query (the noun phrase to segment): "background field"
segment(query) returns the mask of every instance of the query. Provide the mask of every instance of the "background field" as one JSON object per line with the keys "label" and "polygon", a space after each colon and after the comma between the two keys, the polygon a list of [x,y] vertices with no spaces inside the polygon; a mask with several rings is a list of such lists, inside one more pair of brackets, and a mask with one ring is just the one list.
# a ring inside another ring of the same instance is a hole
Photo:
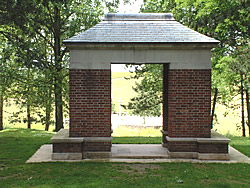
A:
{"label": "background field", "polygon": [[[240,126],[241,122],[240,113],[241,113],[240,108],[236,110],[227,109],[224,105],[217,104],[215,112],[216,112],[216,120],[214,123],[214,130],[225,135],[240,136],[242,135],[241,127]],[[124,79],[130,77],[134,73],[124,72],[112,72],[112,102],[114,105],[114,111],[119,112],[119,100],[121,100],[123,104],[127,104],[130,100],[130,99],[136,95],[132,88],[135,86],[135,82],[140,82],[140,80],[128,79]],[[127,128],[123,126],[118,129],[114,131],[113,136],[161,136],[160,129],[148,128]],[[12,113],[18,111],[19,106],[16,106],[14,102],[9,101],[9,103],[5,104],[4,111],[4,128],[26,128],[26,124],[23,122],[9,123],[10,118]],[[40,123],[35,124],[31,124],[33,129],[43,130],[45,126]],[[54,126],[50,126],[50,131],[54,131]],[[128,111],[125,111],[122,107],[122,113],[128,113]],[[21,114],[21,118],[25,116],[25,112]],[[233,102],[238,103],[240,102],[238,99]],[[69,127],[66,123],[65,128]],[[248,134],[248,129],[246,125],[247,131]],[[67,118],[69,116],[64,116]]]}
{"label": "background field", "polygon": [[[117,113],[119,110],[119,101],[121,100],[123,105],[127,105],[131,98],[135,96],[136,96],[136,92],[131,88],[134,87],[136,82],[140,82],[140,80],[130,79],[125,79],[130,77],[135,74],[127,72],[112,72],[112,89],[111,94],[112,100],[112,104],[114,104],[114,109]],[[126,112],[122,107],[122,113],[124,113]]]}

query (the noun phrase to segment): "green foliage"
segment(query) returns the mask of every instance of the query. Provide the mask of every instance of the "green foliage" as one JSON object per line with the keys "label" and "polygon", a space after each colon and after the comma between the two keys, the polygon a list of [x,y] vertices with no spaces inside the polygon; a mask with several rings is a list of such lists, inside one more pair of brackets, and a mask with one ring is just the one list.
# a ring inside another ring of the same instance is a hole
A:
{"label": "green foliage", "polygon": [[145,12],[146,14],[146,12],[150,13],[155,12],[163,13],[164,12],[171,12],[174,8],[176,5],[175,0],[149,0],[145,1],[144,5],[141,9],[141,12]]}
{"label": "green foliage", "polygon": [[13,61],[15,60],[15,56],[13,54],[13,50],[12,46],[8,44],[6,38],[0,35],[0,42],[1,40],[0,47],[0,95],[5,97],[3,98],[6,99],[8,95],[7,94],[9,91],[9,89],[13,80],[13,73],[15,69],[15,67]]}
{"label": "green foliage", "polygon": [[[66,53],[67,49],[62,43],[63,40],[71,37],[97,24],[104,13],[104,9],[114,9],[117,5],[118,1],[111,2],[104,0],[69,0],[65,1],[33,0],[21,0],[23,1],[10,0],[0,4],[0,36],[6,38],[9,44],[13,46],[13,52],[16,58],[15,62],[18,63],[18,72],[15,76],[15,88],[15,95],[16,99],[27,106],[27,110],[34,105],[37,107],[43,108],[46,113],[45,118],[41,117],[41,119],[45,119],[46,126],[50,121],[50,115],[53,109],[52,103],[55,103],[54,107],[56,123],[56,130],[59,130],[63,125],[63,112],[67,113],[68,107],[68,79],[69,55]],[[28,80],[26,70],[31,73]],[[32,111],[36,109],[33,106]],[[66,110],[62,110],[64,106]]]}
{"label": "green foliage", "polygon": [[162,65],[160,64],[147,64],[136,67],[134,76],[131,76],[131,78],[136,79],[142,78],[141,82],[140,83],[136,83],[136,87],[132,87],[137,94],[137,96],[132,98],[128,105],[123,107],[127,108],[132,111],[132,114],[139,115],[144,117],[149,116],[159,116],[161,115],[162,103]]}
{"label": "green foliage", "polygon": [[250,63],[249,46],[243,45],[245,46],[238,46],[237,48],[231,55],[223,56],[219,61],[214,68],[214,72],[213,76],[216,77],[220,77],[220,80],[216,83],[221,93],[221,97],[223,104],[227,104],[229,100],[230,101],[237,95],[239,94],[240,86],[239,84],[241,79],[241,75],[243,75],[244,81],[243,79],[244,87],[245,89],[249,88],[250,67]]}
{"label": "green foliage", "polygon": [[0,35],[0,80],[0,129],[1,131],[4,127],[3,122],[4,102],[10,95],[9,96],[10,90],[11,85],[12,87],[13,78],[13,74],[15,71],[15,67],[13,61],[15,60],[15,56],[13,54],[13,47],[10,45],[8,43],[5,37]]}
{"label": "green foliage", "polygon": [[[143,12],[172,12],[176,20],[189,27],[201,33],[219,40],[220,44],[216,48],[212,50],[212,69],[213,67],[212,76],[212,87],[215,88],[215,87],[219,88],[219,102],[226,104],[234,98],[239,92],[239,83],[240,74],[244,71],[244,86],[249,85],[249,55],[247,56],[248,51],[239,50],[248,45],[249,34],[248,29],[250,15],[249,14],[249,1],[229,0],[222,1],[218,0],[174,0],[176,1],[168,0],[149,0],[144,3],[144,7],[140,10]],[[145,95],[140,94],[141,98],[136,99],[142,103],[145,101],[145,107],[148,102],[146,98],[152,98],[154,102],[158,96],[153,94],[162,91],[160,90],[154,89]],[[138,93],[145,93],[144,86],[142,82],[138,87]],[[160,115],[159,107],[153,106]],[[138,108],[144,105],[140,104]],[[157,101],[161,101],[159,97]],[[246,55],[241,56],[242,53]]]}

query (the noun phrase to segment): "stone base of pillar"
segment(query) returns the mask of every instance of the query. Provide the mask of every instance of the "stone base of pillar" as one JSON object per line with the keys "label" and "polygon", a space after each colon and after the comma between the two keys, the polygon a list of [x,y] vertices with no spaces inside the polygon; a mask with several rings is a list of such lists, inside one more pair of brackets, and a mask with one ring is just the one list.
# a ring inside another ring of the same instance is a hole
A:
{"label": "stone base of pillar", "polygon": [[112,137],[69,137],[69,130],[67,129],[61,129],[51,140],[53,147],[52,159],[55,160],[79,160],[89,158],[107,158],[111,157],[111,155]]}
{"label": "stone base of pillar", "polygon": [[82,160],[83,156],[82,158],[82,153],[52,153],[52,160]]}
{"label": "stone base of pillar", "polygon": [[[112,141],[112,137],[69,137],[69,130],[65,129],[61,129],[51,140],[53,147],[52,160],[77,160],[99,158],[99,159],[112,157],[111,151]],[[162,143],[162,146],[168,148],[168,158],[177,158],[207,160],[229,160],[228,147],[229,139],[213,131],[211,138],[176,138],[166,136],[166,143]]]}
{"label": "stone base of pillar", "polygon": [[166,136],[167,143],[164,143],[164,147],[168,148],[169,153],[168,153],[170,158],[181,158],[190,159],[211,160],[229,160],[228,148],[228,144],[231,140],[227,138],[212,130],[211,134],[211,138],[188,138],[170,137]]}

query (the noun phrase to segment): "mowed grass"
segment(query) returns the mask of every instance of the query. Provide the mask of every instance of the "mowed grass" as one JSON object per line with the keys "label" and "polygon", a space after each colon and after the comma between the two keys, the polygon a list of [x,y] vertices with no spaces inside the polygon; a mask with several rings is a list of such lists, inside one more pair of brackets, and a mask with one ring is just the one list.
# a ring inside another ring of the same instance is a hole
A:
{"label": "mowed grass", "polygon": [[239,151],[245,154],[246,156],[250,157],[250,138],[248,137],[238,137],[228,136],[231,140],[230,145],[235,148]]}
{"label": "mowed grass", "polygon": [[114,144],[161,144],[162,142],[162,137],[151,137],[145,136],[141,136],[139,137],[113,137],[112,142]]}
{"label": "mowed grass", "polygon": [[92,162],[64,162],[42,163],[26,164],[25,162],[42,144],[49,143],[53,133],[35,130],[19,129],[9,129],[0,132],[0,187],[77,187],[165,187],[178,187],[182,186],[187,187],[249,187],[250,181],[249,164],[210,164],[188,163],[170,163],[136,164],[116,163]]}

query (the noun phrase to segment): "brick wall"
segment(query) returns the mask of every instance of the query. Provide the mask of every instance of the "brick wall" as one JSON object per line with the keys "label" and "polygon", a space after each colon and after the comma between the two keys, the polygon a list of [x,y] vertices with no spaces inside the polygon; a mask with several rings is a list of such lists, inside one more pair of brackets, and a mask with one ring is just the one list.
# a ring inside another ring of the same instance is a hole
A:
{"label": "brick wall", "polygon": [[82,151],[83,144],[81,143],[53,143],[53,153],[81,153]]}
{"label": "brick wall", "polygon": [[96,152],[94,151],[103,152],[109,152],[111,151],[111,147],[112,143],[110,142],[85,142],[84,145],[84,150],[82,151],[89,151]]}
{"label": "brick wall", "polygon": [[226,143],[215,143],[217,144],[209,143],[199,143],[199,153],[228,153],[228,144]]}
{"label": "brick wall", "polygon": [[180,141],[176,142],[174,141],[170,141],[172,142],[167,142],[167,147],[170,153],[171,152],[191,152],[208,153],[228,153],[228,144],[226,143],[204,143],[190,142]]}
{"label": "brick wall", "polygon": [[169,142],[167,143],[167,147],[169,151],[170,152],[197,152],[198,150],[198,146],[197,142]]}
{"label": "brick wall", "polygon": [[169,90],[168,97],[168,137],[174,137],[211,137],[210,125],[211,91],[211,69],[199,70],[175,70],[171,69],[173,70],[169,70],[169,81],[168,85]]}
{"label": "brick wall", "polygon": [[70,79],[69,84],[70,84],[69,91],[70,98],[69,102],[70,108],[70,137],[111,137],[111,70],[82,69],[69,69],[69,75]]}

